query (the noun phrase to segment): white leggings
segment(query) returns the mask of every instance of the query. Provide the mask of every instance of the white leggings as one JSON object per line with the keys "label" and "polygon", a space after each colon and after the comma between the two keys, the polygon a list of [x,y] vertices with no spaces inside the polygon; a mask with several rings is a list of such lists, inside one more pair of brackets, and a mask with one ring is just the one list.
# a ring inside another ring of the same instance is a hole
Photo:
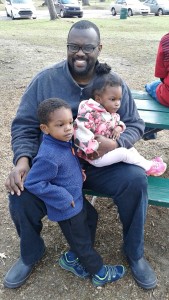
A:
{"label": "white leggings", "polygon": [[95,160],[87,160],[90,164],[96,167],[102,167],[110,165],[116,163],[120,162],[124,162],[129,164],[133,164],[141,167],[147,171],[151,168],[152,164],[152,161],[146,159],[141,155],[139,153],[133,146],[133,148],[127,149],[123,147],[119,147],[119,148],[113,150],[107,153],[103,156],[102,157]]}

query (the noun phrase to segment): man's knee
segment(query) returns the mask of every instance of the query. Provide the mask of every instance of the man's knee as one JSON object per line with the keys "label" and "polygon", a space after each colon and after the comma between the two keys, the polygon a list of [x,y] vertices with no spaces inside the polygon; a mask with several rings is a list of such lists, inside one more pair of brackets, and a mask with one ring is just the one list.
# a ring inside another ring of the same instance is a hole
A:
{"label": "man's knee", "polygon": [[13,195],[9,195],[9,208],[11,215],[19,216],[20,215],[25,213],[29,214],[29,211],[32,215],[35,214],[37,210],[40,210],[44,212],[42,214],[46,215],[46,208],[44,203],[38,198],[26,190],[24,190],[19,197],[15,194]]}

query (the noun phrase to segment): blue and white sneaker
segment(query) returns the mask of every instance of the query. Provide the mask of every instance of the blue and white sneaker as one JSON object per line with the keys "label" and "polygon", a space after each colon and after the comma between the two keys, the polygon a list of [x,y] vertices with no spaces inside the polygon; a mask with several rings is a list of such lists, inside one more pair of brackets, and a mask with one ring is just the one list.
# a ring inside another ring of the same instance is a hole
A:
{"label": "blue and white sneaker", "polygon": [[80,264],[79,259],[77,258],[73,260],[69,260],[68,257],[68,252],[66,252],[60,257],[59,262],[60,267],[61,267],[66,270],[71,272],[77,276],[81,278],[86,278],[90,276],[90,274],[89,273],[85,271],[84,267]]}
{"label": "blue and white sneaker", "polygon": [[113,266],[109,265],[104,265],[105,272],[103,276],[103,277],[97,274],[93,275],[92,280],[93,285],[97,287],[99,286],[103,286],[104,284],[113,282],[118,280],[124,276],[126,272],[126,270],[124,266],[122,265],[117,265]]}

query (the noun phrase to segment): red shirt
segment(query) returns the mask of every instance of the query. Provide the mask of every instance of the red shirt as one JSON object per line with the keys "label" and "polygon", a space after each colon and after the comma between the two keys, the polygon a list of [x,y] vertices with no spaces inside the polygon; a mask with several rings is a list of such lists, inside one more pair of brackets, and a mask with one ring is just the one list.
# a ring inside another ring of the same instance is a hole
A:
{"label": "red shirt", "polygon": [[156,60],[155,73],[155,77],[163,78],[164,79],[163,83],[160,83],[156,90],[157,97],[159,101],[161,104],[169,107],[169,33],[165,35],[161,38],[161,40],[159,46]]}

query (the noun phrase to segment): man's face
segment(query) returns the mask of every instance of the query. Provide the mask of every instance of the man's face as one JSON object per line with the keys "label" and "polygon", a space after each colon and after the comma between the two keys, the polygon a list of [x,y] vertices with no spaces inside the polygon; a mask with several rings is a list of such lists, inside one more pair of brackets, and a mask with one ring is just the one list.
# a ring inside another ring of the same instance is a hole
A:
{"label": "man's face", "polygon": [[[67,45],[68,43],[67,53],[67,57],[70,70],[70,71],[72,75],[75,79],[86,77],[90,77],[93,73],[93,72],[97,59],[102,47],[102,45],[100,45],[100,42],[96,32],[93,28],[85,29],[79,29],[73,28],[70,32],[68,38]],[[92,48],[90,53],[85,53],[85,49],[89,50],[88,49]],[[83,47],[83,51],[81,48],[79,50],[79,47]],[[76,53],[76,49],[77,47],[77,51]],[[75,48],[75,53],[74,51]]]}

